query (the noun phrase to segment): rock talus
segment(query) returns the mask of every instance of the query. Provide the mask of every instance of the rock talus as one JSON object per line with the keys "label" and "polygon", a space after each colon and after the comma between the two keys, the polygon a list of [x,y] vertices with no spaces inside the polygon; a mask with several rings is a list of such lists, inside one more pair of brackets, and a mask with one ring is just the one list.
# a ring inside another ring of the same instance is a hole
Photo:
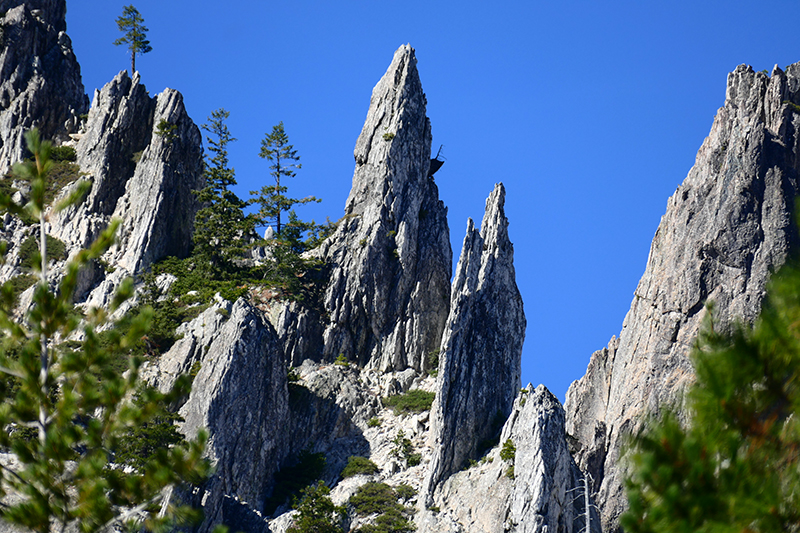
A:
{"label": "rock talus", "polygon": [[776,66],[770,76],[742,65],[728,76],[725,104],[717,113],[711,131],[697,154],[695,165],[670,199],[653,241],[645,270],[618,338],[592,356],[585,376],[571,386],[567,395],[567,432],[575,438],[578,463],[595,477],[605,530],[614,531],[626,506],[622,485],[623,473],[618,465],[620,446],[626,433],[633,431],[644,413],[657,413],[660,406],[674,405],[694,375],[688,355],[709,301],[714,303],[716,327],[725,327],[737,318],[751,323],[759,312],[768,275],[782,264],[799,242],[792,215],[798,190],[800,163],[800,64],[793,64],[784,72]]}
{"label": "rock talus", "polygon": [[431,130],[426,111],[426,100],[417,71],[414,50],[406,44],[397,50],[390,66],[373,91],[368,114],[354,152],[356,163],[352,188],[346,204],[345,217],[334,235],[323,245],[322,254],[331,267],[330,280],[324,299],[324,306],[330,318],[324,333],[324,356],[329,360],[342,354],[362,366],[371,366],[383,371],[426,368],[426,354],[437,349],[448,312],[452,258],[445,207],[438,197],[438,189],[433,179],[427,176],[430,163]]}
{"label": "rock talus", "polygon": [[470,218],[453,284],[450,312],[442,338],[440,353],[440,376],[431,415],[431,440],[434,451],[423,492],[430,503],[433,492],[443,479],[462,468],[469,459],[475,459],[485,446],[485,442],[496,437],[511,408],[520,384],[520,364],[526,324],[522,301],[516,284],[513,260],[513,247],[508,236],[508,222],[504,212],[505,188],[499,183],[487,200],[485,213],[479,233]]}
{"label": "rock talus", "polygon": [[0,63],[0,176],[15,162],[22,160],[26,152],[23,134],[36,126],[44,139],[66,140],[69,133],[76,132],[80,124],[80,115],[86,113],[88,106],[79,66],[72,49],[72,44],[66,32],[66,0],[0,0]]}

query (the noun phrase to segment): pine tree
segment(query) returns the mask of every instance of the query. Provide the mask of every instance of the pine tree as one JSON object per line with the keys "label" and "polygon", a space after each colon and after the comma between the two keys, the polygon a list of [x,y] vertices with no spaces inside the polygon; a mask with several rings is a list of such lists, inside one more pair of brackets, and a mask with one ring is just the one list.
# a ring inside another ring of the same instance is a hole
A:
{"label": "pine tree", "polygon": [[245,239],[253,232],[252,219],[244,214],[244,209],[249,203],[239,198],[230,188],[236,184],[234,169],[229,167],[228,152],[228,144],[236,140],[231,135],[225,122],[231,113],[223,109],[214,110],[202,128],[210,134],[207,138],[209,150],[214,156],[206,162],[205,178],[207,183],[206,187],[197,192],[197,198],[204,206],[195,217],[194,250],[193,255],[217,270],[228,270],[232,268],[234,260],[240,258],[246,249]]}
{"label": "pine tree", "polygon": [[710,314],[691,355],[697,378],[687,395],[690,420],[683,424],[673,411],[649,421],[633,440],[627,453],[630,470],[626,482],[630,509],[621,519],[622,526],[628,533],[707,531],[722,532],[761,531],[798,531],[800,527],[800,392],[800,267],[786,266],[773,276],[759,318],[753,326],[736,325],[731,333],[716,331]]}
{"label": "pine tree", "polygon": [[259,227],[274,226],[276,235],[281,236],[283,228],[281,220],[282,213],[291,211],[294,205],[322,201],[312,196],[301,199],[291,198],[286,195],[288,188],[281,184],[282,179],[293,177],[296,175],[295,169],[301,169],[300,158],[293,146],[290,143],[282,122],[275,126],[270,134],[266,134],[262,141],[259,156],[272,162],[270,175],[274,178],[275,185],[265,185],[258,191],[251,191],[251,195],[256,195],[255,201],[260,207],[257,217]]}
{"label": "pine tree", "polygon": [[153,50],[147,37],[148,28],[144,26],[144,19],[136,8],[132,5],[124,6],[122,15],[116,19],[119,30],[125,34],[112,43],[117,46],[126,45],[131,55],[131,77],[136,72],[135,61],[137,53],[142,54],[148,53]]}
{"label": "pine tree", "polygon": [[319,481],[316,485],[309,485],[301,491],[302,497],[297,505],[297,514],[292,525],[287,529],[287,533],[344,533],[339,523],[342,517],[346,514],[345,509],[335,506],[330,499],[330,491],[323,481]]}
{"label": "pine tree", "polygon": [[[33,304],[21,322],[14,320],[14,299],[10,282],[3,285],[0,295],[0,376],[0,449],[14,453],[0,461],[0,518],[40,533],[76,525],[80,531],[107,531],[132,520],[151,530],[167,527],[174,518],[199,518],[189,508],[168,501],[166,488],[188,482],[200,484],[210,471],[203,457],[203,439],[157,450],[132,472],[115,463],[114,452],[132,428],[143,426],[163,412],[164,406],[188,392],[189,377],[181,377],[173,390],[165,395],[140,386],[138,379],[139,360],[132,360],[125,376],[114,370],[113,353],[125,350],[143,335],[153,314],[147,310],[131,320],[124,334],[107,319],[132,294],[132,280],[128,279],[118,291],[109,310],[91,309],[83,321],[72,300],[80,269],[103,254],[112,245],[119,222],[115,220],[90,248],[81,251],[70,261],[55,291],[47,270],[45,198],[45,180],[52,165],[49,159],[50,147],[34,130],[26,136],[35,161],[15,166],[15,175],[31,183],[31,199],[26,206],[16,206],[6,194],[0,193],[0,206],[15,214],[27,213],[38,220],[40,237],[39,281],[33,294]],[[86,190],[85,184],[53,209],[58,210],[75,203]],[[140,398],[135,404],[129,398],[138,390]],[[98,329],[110,327],[101,339]],[[82,341],[72,340],[80,329]],[[159,510],[169,511],[159,517]]]}

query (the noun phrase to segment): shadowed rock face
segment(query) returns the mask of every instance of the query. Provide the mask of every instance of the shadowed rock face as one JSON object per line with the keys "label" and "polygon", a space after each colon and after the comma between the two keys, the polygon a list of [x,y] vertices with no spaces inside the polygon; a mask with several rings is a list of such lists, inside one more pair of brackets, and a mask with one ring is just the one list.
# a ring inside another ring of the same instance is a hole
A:
{"label": "shadowed rock face", "polygon": [[324,306],[330,318],[324,333],[324,357],[334,358],[341,354],[363,366],[377,367],[381,370],[425,369],[425,354],[438,347],[448,311],[452,257],[445,207],[438,197],[438,189],[432,178],[427,177],[430,160],[431,131],[426,112],[426,101],[418,75],[414,50],[408,45],[398,48],[387,72],[374,88],[366,121],[355,147],[356,167],[343,221],[334,235],[322,248],[322,255],[331,265],[330,283],[324,297]]}
{"label": "shadowed rock face", "polygon": [[80,68],[74,55],[71,42],[65,31],[66,0],[0,0],[0,13],[6,13],[0,20],[0,174],[6,172],[14,162],[23,159],[25,152],[24,133],[34,127],[38,127],[43,138],[63,140],[79,126],[79,115],[86,112],[88,104],[81,78]]}
{"label": "shadowed rock face", "polygon": [[739,318],[751,323],[758,314],[769,274],[782,264],[798,242],[792,215],[798,190],[798,171],[800,167],[800,117],[796,104],[800,103],[800,64],[794,64],[785,73],[775,66],[771,77],[742,65],[729,75],[725,104],[718,112],[710,133],[698,152],[695,165],[670,200],[653,241],[647,265],[619,337],[592,356],[586,375],[571,386],[567,395],[567,431],[577,439],[579,464],[590,471],[596,479],[605,530],[617,529],[619,516],[626,506],[618,460],[622,437],[637,426],[642,415],[679,401],[679,394],[694,377],[688,354],[706,312],[705,303],[715,302],[715,323],[722,328]]}
{"label": "shadowed rock face", "polygon": [[477,458],[487,440],[496,437],[503,422],[509,413],[520,384],[520,363],[526,324],[521,297],[516,285],[513,261],[513,246],[508,237],[508,222],[504,213],[505,189],[499,183],[487,200],[480,233],[475,229],[472,220],[468,221],[467,232],[452,287],[451,311],[442,337],[440,377],[432,410],[431,437],[434,452],[424,490],[429,502],[433,491],[442,480],[463,467],[466,461]]}

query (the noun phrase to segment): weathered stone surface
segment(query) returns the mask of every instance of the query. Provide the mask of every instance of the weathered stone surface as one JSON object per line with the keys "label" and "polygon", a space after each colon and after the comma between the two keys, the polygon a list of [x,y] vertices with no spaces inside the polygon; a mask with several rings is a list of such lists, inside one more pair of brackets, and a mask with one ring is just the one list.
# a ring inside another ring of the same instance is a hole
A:
{"label": "weathered stone surface", "polygon": [[520,364],[526,324],[522,301],[516,284],[513,260],[513,246],[508,237],[508,222],[504,212],[505,189],[499,183],[488,198],[480,232],[475,229],[472,220],[468,221],[467,232],[453,283],[450,313],[442,339],[440,353],[440,377],[432,412],[432,428],[433,458],[423,491],[428,501],[439,483],[462,467],[467,460],[476,458],[483,441],[494,437],[508,414],[520,385]]}
{"label": "weathered stone surface", "polygon": [[438,347],[448,310],[452,259],[445,207],[438,197],[438,190],[433,179],[427,177],[430,160],[431,131],[426,112],[426,101],[418,75],[414,50],[406,44],[396,51],[390,67],[374,89],[367,118],[355,148],[356,167],[343,221],[333,236],[322,246],[321,255],[331,266],[330,282],[323,303],[330,317],[324,335],[324,356],[330,359],[342,354],[361,365],[375,366],[381,370],[425,369],[425,354]]}
{"label": "weathered stone surface", "polygon": [[[268,485],[286,451],[283,445],[289,412],[286,367],[275,332],[260,312],[240,299],[231,308],[229,318],[211,332],[202,330],[206,316],[202,315],[186,328],[184,339],[162,358],[177,368],[192,366],[192,360],[201,362],[189,398],[179,412],[185,420],[181,431],[193,438],[202,427],[209,432],[208,453],[217,470],[205,486],[204,507],[206,519],[200,531],[209,531],[212,525],[230,520],[240,520],[251,511],[262,511]],[[219,306],[205,312],[218,313]],[[225,515],[225,509],[236,515],[229,517]],[[249,512],[242,514],[244,507]]]}
{"label": "weathered stone surface", "polygon": [[[434,502],[440,512],[422,510],[418,520],[419,530],[427,533],[442,532],[482,532],[491,533],[502,531],[525,533],[542,532],[578,533],[585,530],[585,502],[583,488],[583,476],[569,453],[564,436],[565,413],[557,399],[542,385],[534,389],[529,385],[518,396],[500,437],[500,444],[475,465],[448,478],[436,492]],[[501,445],[509,440],[517,447],[513,462],[504,461],[500,456]],[[599,515],[591,509],[593,503],[590,498],[590,532],[599,532]],[[514,478],[510,478],[506,472],[514,464]]]}
{"label": "weathered stone surface", "polygon": [[657,412],[660,406],[674,404],[694,375],[687,356],[709,302],[714,301],[717,327],[724,327],[737,317],[749,322],[758,315],[768,274],[783,263],[789,251],[799,243],[792,219],[800,169],[800,114],[796,111],[800,98],[800,64],[793,64],[785,73],[776,66],[770,77],[742,65],[729,75],[725,104],[718,112],[710,133],[699,150],[694,167],[670,200],[652,244],[646,270],[637,288],[619,339],[592,356],[586,376],[572,385],[567,395],[567,431],[577,439],[579,465],[590,470],[597,482],[605,529],[613,532],[626,505],[621,482],[622,473],[618,465],[620,445],[625,434],[635,428],[644,412]]}
{"label": "weathered stone surface", "polygon": [[[201,136],[198,128],[187,115],[181,94],[169,88],[151,99],[136,72],[132,80],[124,70],[100,90],[96,92],[85,130],[77,145],[77,163],[92,183],[90,193],[84,202],[53,217],[53,235],[66,243],[70,251],[88,246],[115,217],[123,221],[118,234],[118,243],[103,258],[117,270],[108,277],[101,271],[83,281],[78,299],[97,306],[106,306],[115,288],[124,277],[141,273],[157,260],[169,255],[183,256],[188,253],[192,238],[194,215],[200,207],[192,191],[204,186]],[[158,127],[163,122],[175,126],[167,135],[159,134]]]}
{"label": "weathered stone surface", "polygon": [[81,78],[80,68],[74,55],[71,42],[65,31],[66,0],[0,0],[0,12],[5,13],[0,19],[0,174],[5,173],[13,163],[22,159],[25,153],[24,133],[34,127],[38,127],[44,139],[66,140],[67,134],[76,131],[80,123],[79,116],[88,110],[88,102]]}

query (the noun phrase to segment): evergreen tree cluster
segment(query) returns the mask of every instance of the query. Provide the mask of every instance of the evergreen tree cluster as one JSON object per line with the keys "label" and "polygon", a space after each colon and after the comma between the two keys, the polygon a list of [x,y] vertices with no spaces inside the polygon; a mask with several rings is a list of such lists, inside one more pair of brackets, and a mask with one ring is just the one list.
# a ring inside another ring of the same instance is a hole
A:
{"label": "evergreen tree cluster", "polygon": [[[319,262],[302,258],[303,253],[317,246],[336,227],[330,223],[323,225],[300,220],[294,209],[295,205],[321,201],[313,196],[301,199],[287,197],[286,178],[295,177],[295,169],[300,169],[299,156],[288,138],[282,123],[274,127],[270,134],[265,135],[259,155],[272,162],[270,174],[275,184],[265,185],[258,191],[252,191],[253,199],[242,200],[231,188],[236,185],[235,170],[229,166],[228,145],[235,141],[226,124],[229,114],[225,109],[218,109],[212,113],[203,128],[208,134],[206,141],[212,156],[206,162],[206,187],[197,192],[197,198],[203,205],[195,219],[194,247],[191,257],[187,259],[194,276],[202,278],[207,283],[235,281],[238,286],[251,285],[268,285],[282,297],[290,299],[302,299],[310,292],[312,283],[304,282],[303,278],[320,267]],[[260,208],[254,213],[246,214],[247,207],[256,203]],[[264,239],[256,230],[268,228]]]}

